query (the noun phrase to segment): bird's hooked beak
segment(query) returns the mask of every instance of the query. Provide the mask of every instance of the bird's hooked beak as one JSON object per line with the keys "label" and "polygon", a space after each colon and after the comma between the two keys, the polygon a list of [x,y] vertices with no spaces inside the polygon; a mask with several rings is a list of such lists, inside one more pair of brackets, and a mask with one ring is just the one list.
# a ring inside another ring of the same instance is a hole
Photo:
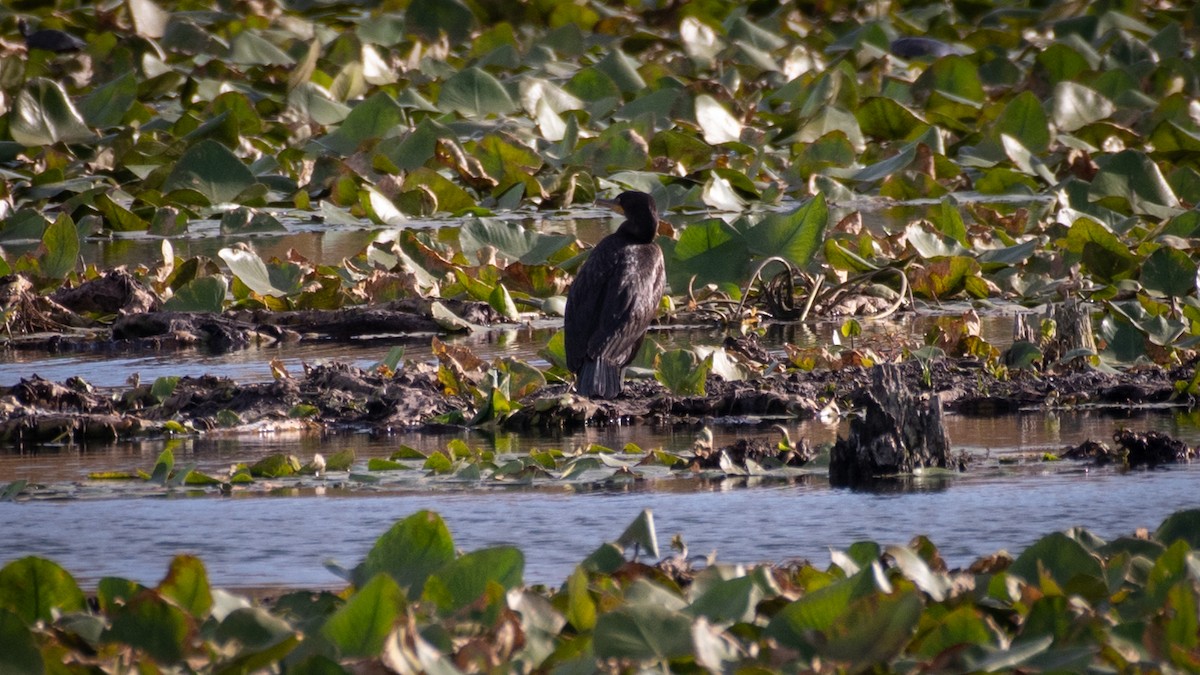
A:
{"label": "bird's hooked beak", "polygon": [[608,208],[620,214],[624,215],[624,209],[617,200],[602,198],[595,198],[595,204]]}

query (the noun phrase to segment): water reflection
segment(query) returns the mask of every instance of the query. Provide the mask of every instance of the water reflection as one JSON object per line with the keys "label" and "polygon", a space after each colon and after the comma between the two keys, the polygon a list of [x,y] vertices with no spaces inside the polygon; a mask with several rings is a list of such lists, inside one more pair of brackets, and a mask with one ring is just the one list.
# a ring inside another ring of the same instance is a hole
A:
{"label": "water reflection", "polygon": [[[515,543],[526,553],[528,581],[558,584],[600,543],[614,539],[643,508],[653,508],[661,542],[679,532],[698,555],[716,550],[720,561],[755,562],[806,558],[825,564],[829,547],[843,548],[860,539],[903,544],[917,534],[928,534],[952,566],[1004,548],[1016,552],[1043,534],[1079,525],[1110,538],[1154,526],[1173,511],[1200,506],[1200,464],[1125,473],[1067,462],[1001,463],[996,456],[1059,450],[1087,439],[1108,439],[1116,426],[1160,430],[1195,445],[1200,439],[1195,413],[1065,411],[1053,416],[1032,413],[987,419],[950,415],[947,420],[953,445],[987,461],[962,474],[923,476],[882,483],[868,492],[831,488],[822,473],[769,479],[757,477],[708,478],[664,477],[649,480],[497,487],[462,485],[448,489],[376,489],[339,479],[283,484],[218,498],[213,490],[177,490],[164,497],[161,487],[148,486],[118,499],[104,497],[104,484],[85,480],[88,470],[150,468],[162,447],[161,440],[0,452],[0,482],[22,478],[91,490],[86,499],[0,503],[0,563],[29,553],[51,557],[89,585],[108,574],[156,584],[175,553],[190,552],[202,557],[215,584],[223,586],[281,585],[331,587],[341,583],[322,565],[329,557],[353,566],[392,523],[420,509],[434,509],[445,517],[460,549]],[[254,437],[186,439],[177,445],[176,461],[216,473],[230,464],[284,451],[305,458],[352,446],[361,465],[370,457],[388,455],[402,443],[428,451],[458,436],[470,445],[509,454],[598,443],[616,449],[631,441],[644,448],[678,449],[690,445],[695,429],[634,425],[561,435],[409,434],[377,439],[368,435]],[[793,435],[818,443],[831,441],[837,430],[814,422],[789,425]],[[724,445],[744,436],[771,436],[766,428],[715,429],[716,443]]]}

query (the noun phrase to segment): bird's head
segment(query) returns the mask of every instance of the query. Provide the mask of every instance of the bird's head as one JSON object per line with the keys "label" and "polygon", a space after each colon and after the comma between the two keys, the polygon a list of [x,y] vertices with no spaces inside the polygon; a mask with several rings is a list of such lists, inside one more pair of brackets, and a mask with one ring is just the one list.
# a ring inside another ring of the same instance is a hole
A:
{"label": "bird's head", "polygon": [[664,223],[658,219],[656,203],[650,194],[638,191],[626,191],[621,193],[613,200],[604,200],[598,199],[596,203],[605,205],[626,216],[627,220],[621,227],[632,231],[636,237],[645,241],[652,241],[656,233],[671,236],[669,225],[664,233],[663,228]]}

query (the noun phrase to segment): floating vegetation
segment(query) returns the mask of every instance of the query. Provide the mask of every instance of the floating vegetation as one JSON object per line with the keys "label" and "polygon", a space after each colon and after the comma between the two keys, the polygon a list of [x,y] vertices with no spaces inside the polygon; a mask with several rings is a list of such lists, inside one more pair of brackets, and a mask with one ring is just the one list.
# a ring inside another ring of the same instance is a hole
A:
{"label": "floating vegetation", "polygon": [[328,565],[349,583],[341,592],[298,590],[258,601],[210,586],[203,562],[194,556],[176,555],[162,581],[153,587],[113,576],[99,580],[91,602],[66,569],[45,558],[23,557],[0,568],[0,671],[41,673],[46,667],[119,673],[130,664],[195,672],[310,671],[345,673],[378,667],[399,673],[518,672],[595,669],[730,672],[740,669],[838,671],[971,671],[1194,670],[1200,662],[1198,614],[1200,583],[1194,572],[1200,510],[1175,513],[1154,530],[1106,541],[1081,528],[1044,536],[1015,557],[1003,552],[977,560],[966,569],[948,569],[934,543],[920,536],[905,546],[860,542],[832,554],[832,564],[734,565],[691,554],[679,536],[661,552],[651,512],[641,513],[615,541],[598,547],[558,588],[525,585],[523,552],[508,545],[458,553],[446,524],[435,512],[421,511],[393,525],[353,569]]}
{"label": "floating vegetation", "polygon": [[[586,247],[573,236],[539,231],[534,213],[583,212],[596,196],[631,188],[648,192],[681,226],[663,245],[672,308],[752,331],[763,321],[831,315],[876,315],[950,299],[1003,300],[1034,307],[1070,296],[1086,300],[1099,319],[1095,347],[1062,357],[1108,364],[1145,360],[1167,365],[1190,360],[1200,317],[1194,248],[1200,127],[1190,110],[1200,88],[1186,5],[1046,9],[954,3],[935,13],[898,5],[862,13],[760,3],[651,8],[591,1],[514,9],[498,2],[384,5],[368,10],[348,3],[292,3],[253,15],[207,6],[203,18],[141,0],[102,13],[89,6],[40,7],[27,27],[84,40],[83,50],[63,52],[10,43],[3,63],[0,156],[6,179],[0,195],[0,273],[17,273],[33,294],[18,293],[3,304],[10,333],[110,326],[115,315],[132,311],[326,310],[418,299],[435,332],[480,324],[445,305],[452,300],[486,303],[492,321],[554,315]],[[55,302],[104,273],[77,265],[81,248],[89,239],[161,236],[162,259],[130,268],[145,301],[61,313]],[[296,252],[264,261],[252,248],[254,234],[291,231],[369,225],[385,234],[342,262],[310,260]],[[171,238],[218,234],[231,242],[215,259],[175,256]],[[1019,368],[1038,361],[1030,350],[1011,359]],[[206,330],[195,341],[229,346]],[[678,390],[699,391],[698,385],[671,378]]]}

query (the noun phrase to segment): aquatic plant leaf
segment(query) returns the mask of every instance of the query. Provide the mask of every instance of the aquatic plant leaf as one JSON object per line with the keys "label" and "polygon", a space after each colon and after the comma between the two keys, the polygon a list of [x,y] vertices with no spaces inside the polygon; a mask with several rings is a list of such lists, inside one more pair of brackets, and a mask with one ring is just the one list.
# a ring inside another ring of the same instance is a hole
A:
{"label": "aquatic plant leaf", "polygon": [[1090,200],[1099,200],[1109,197],[1116,197],[1127,201],[1133,212],[1159,218],[1168,218],[1177,214],[1182,208],[1156,163],[1144,153],[1134,150],[1123,150],[1099,162],[1100,170],[1091,182],[1088,194]]}
{"label": "aquatic plant leaf", "polygon": [[972,278],[977,278],[981,272],[979,264],[975,259],[964,256],[934,257],[910,275],[911,288],[914,293],[930,299],[940,299],[949,297],[970,289],[969,283]]}
{"label": "aquatic plant leaf", "polygon": [[8,563],[0,571],[0,607],[10,610],[29,626],[39,621],[49,623],[53,620],[54,612],[65,612],[82,611],[85,607],[84,596],[73,578],[68,572],[52,561],[34,556],[27,556]]}
{"label": "aquatic plant leaf", "polygon": [[287,100],[289,107],[305,117],[318,124],[326,126],[336,125],[344,122],[350,113],[352,109],[342,102],[333,100],[327,92],[317,85],[309,82],[303,82],[289,91]]}
{"label": "aquatic plant leaf", "polygon": [[165,484],[174,466],[174,455],[173,451],[170,447],[166,447],[160,453],[157,459],[150,478],[150,482],[161,485]]}
{"label": "aquatic plant leaf", "polygon": [[24,489],[29,482],[25,479],[20,479],[11,482],[6,485],[3,490],[0,490],[0,502],[12,502]]}
{"label": "aquatic plant leaf", "polygon": [[13,214],[3,221],[3,227],[0,231],[0,241],[8,242],[15,241],[38,241],[42,239],[45,231],[49,224],[45,217],[40,213],[31,209],[22,209]]}
{"label": "aquatic plant leaf", "polygon": [[280,453],[276,453],[257,461],[248,468],[251,476],[258,477],[275,478],[294,475],[302,468],[296,456]]}
{"label": "aquatic plant leaf", "polygon": [[915,655],[932,660],[951,649],[960,648],[965,645],[998,647],[998,637],[984,619],[978,608],[965,605],[953,610],[941,618],[934,628],[923,635],[912,650]]}
{"label": "aquatic plant leaf", "polygon": [[711,357],[702,360],[691,350],[677,349],[660,353],[655,360],[655,378],[675,396],[703,396],[705,391],[706,378],[711,366]]}
{"label": "aquatic plant leaf", "polygon": [[104,642],[128,646],[141,651],[160,664],[169,665],[179,663],[185,658],[190,635],[195,629],[194,623],[183,610],[166,601],[158,594],[152,591],[143,591],[130,599],[111,614],[111,626],[101,635]]}
{"label": "aquatic plant leaf", "polygon": [[78,262],[81,244],[78,230],[67,213],[60,213],[53,223],[47,227],[42,237],[42,244],[45,250],[40,262],[43,275],[49,278],[58,279],[64,278],[74,270]]}
{"label": "aquatic plant leaf", "polygon": [[1200,510],[1192,509],[1177,512],[1167,517],[1154,532],[1154,539],[1166,546],[1169,546],[1181,540],[1187,543],[1193,550],[1200,549]]}
{"label": "aquatic plant leaf", "polygon": [[1107,356],[1120,362],[1133,362],[1146,356],[1146,340],[1142,332],[1127,318],[1120,314],[1108,313],[1101,319],[1099,333],[1108,345],[1102,352]]}
{"label": "aquatic plant leaf", "polygon": [[802,206],[788,213],[770,213],[757,224],[745,230],[744,235],[747,247],[751,252],[764,257],[781,256],[789,260],[797,267],[803,269],[810,263],[821,246],[828,221],[829,212],[823,194],[819,194]]}
{"label": "aquatic plant leaf", "polygon": [[653,560],[659,557],[657,538],[652,511],[645,508],[630,524],[618,539],[616,543],[628,549],[631,545],[645,551]]}
{"label": "aquatic plant leaf", "polygon": [[566,614],[566,618],[579,633],[593,629],[597,618],[597,607],[589,591],[588,576],[583,566],[577,566],[567,581],[566,588],[568,600]]}
{"label": "aquatic plant leaf", "polygon": [[117,232],[140,231],[146,231],[149,227],[149,223],[132,212],[114,201],[109,195],[101,194],[96,197],[95,206],[103,213],[106,228]]}
{"label": "aquatic plant leaf", "polygon": [[225,57],[229,62],[240,65],[285,66],[294,65],[295,61],[291,56],[253,30],[243,30],[232,39],[229,54]]}
{"label": "aquatic plant leaf", "polygon": [[934,91],[959,100],[975,103],[982,103],[985,99],[985,93],[975,64],[965,57],[957,55],[950,55],[937,60],[926,69],[913,85],[914,94],[928,97]]}
{"label": "aquatic plant leaf", "polygon": [[1060,586],[1068,584],[1074,577],[1081,575],[1089,577],[1102,578],[1103,572],[1100,562],[1077,541],[1062,533],[1053,533],[1042,538],[1023,551],[1008,569],[1009,573],[1023,578],[1031,584],[1037,584],[1040,577],[1039,569],[1044,569]]}
{"label": "aquatic plant leaf", "polygon": [[334,132],[318,139],[317,143],[330,151],[347,156],[357,151],[364,142],[383,138],[397,130],[407,119],[402,107],[385,91],[379,91],[357,105],[353,108]]}
{"label": "aquatic plant leaf", "polygon": [[444,82],[438,98],[438,105],[443,110],[457,112],[466,117],[484,118],[490,115],[504,115],[516,111],[516,105],[502,84],[494,77],[482,69],[473,66],[464,69]]}
{"label": "aquatic plant leaf", "polygon": [[383,572],[374,575],[351,596],[344,606],[337,610],[321,627],[321,635],[330,641],[342,657],[377,657],[381,652],[387,637],[402,614],[406,605],[404,593],[393,577]]}
{"label": "aquatic plant leaf", "polygon": [[279,233],[287,231],[280,221],[268,212],[241,206],[222,213],[220,223],[220,232],[225,235],[234,235],[268,233]]}
{"label": "aquatic plant leaf", "polygon": [[434,198],[432,206],[428,212],[442,211],[452,213],[457,213],[474,209],[477,205],[476,199],[459,185],[432,169],[422,166],[409,173],[405,180],[403,187],[405,192],[398,201],[403,209],[402,199],[408,192],[421,191]]}
{"label": "aquatic plant leaf", "polygon": [[625,605],[599,615],[593,634],[593,645],[597,657],[652,661],[663,661],[691,654],[692,650],[690,633],[691,619],[683,613],[658,604],[645,602]]}
{"label": "aquatic plant leaf", "polygon": [[696,118],[702,132],[704,141],[712,145],[739,141],[743,125],[724,107],[712,97],[706,94],[700,94],[694,101]]}
{"label": "aquatic plant leaf", "polygon": [[120,126],[137,99],[137,80],[134,71],[127,71],[112,80],[94,89],[80,101],[80,112],[89,127],[102,129]]}
{"label": "aquatic plant leaf", "polygon": [[228,283],[222,274],[194,279],[179,289],[168,299],[163,304],[163,311],[188,312],[222,312],[228,291]]}
{"label": "aquatic plant leaf", "polygon": [[8,130],[14,141],[32,147],[51,145],[61,142],[78,143],[94,140],[96,136],[85,124],[81,116],[59,83],[40,77],[30,80],[17,96],[10,114]]}
{"label": "aquatic plant leaf", "polygon": [[1123,243],[1110,231],[1098,222],[1088,218],[1080,218],[1073,223],[1068,231],[1066,243],[1067,249],[1080,254],[1082,263],[1093,276],[1105,283],[1109,283],[1130,277],[1137,270],[1137,259]]}
{"label": "aquatic plant leaf", "polygon": [[228,645],[232,643],[238,645],[238,652],[233,658],[221,662],[219,666],[223,672],[254,672],[262,670],[281,660],[299,644],[300,638],[288,622],[259,607],[239,607],[225,616],[214,632],[214,641]]}
{"label": "aquatic plant leaf", "polygon": [[288,293],[274,285],[267,267],[260,257],[250,248],[222,248],[217,255],[226,262],[234,276],[254,292],[262,296],[286,297]]}
{"label": "aquatic plant leaf", "polygon": [[204,564],[199,558],[189,555],[177,555],[172,561],[167,574],[157,588],[161,595],[172,600],[198,620],[206,619],[213,606],[213,599]]}
{"label": "aquatic plant leaf", "polygon": [[911,590],[893,595],[873,594],[854,602],[849,609],[825,634],[825,641],[817,647],[818,654],[824,659],[852,664],[850,669],[856,671],[876,663],[890,662],[908,644],[921,616],[923,606],[920,596],[916,591]]}
{"label": "aquatic plant leaf", "polygon": [[1109,118],[1115,111],[1115,107],[1111,100],[1083,84],[1072,81],[1062,81],[1055,86],[1051,104],[1051,118],[1057,128],[1064,131],[1072,132],[1088,125]]}
{"label": "aquatic plant leaf", "polygon": [[255,184],[255,179],[249,168],[226,147],[216,140],[205,139],[187,149],[177,162],[163,184],[163,191],[193,190],[204,196],[210,204],[230,203],[244,191]]}
{"label": "aquatic plant leaf", "polygon": [[499,546],[470,552],[450,562],[431,575],[426,581],[423,597],[434,602],[443,613],[454,612],[471,604],[483,596],[489,584],[497,584],[506,591],[519,586],[523,583],[524,557],[520,550],[511,546]]}
{"label": "aquatic plant leaf", "polygon": [[1050,132],[1046,115],[1038,98],[1031,91],[1025,91],[1010,100],[997,120],[994,130],[998,137],[1005,135],[1015,138],[1032,153],[1043,153],[1048,149],[1050,141]]}
{"label": "aquatic plant leaf", "polygon": [[750,254],[742,236],[721,219],[713,218],[694,223],[683,229],[677,241],[661,240],[670,288],[682,290],[691,287],[693,276],[697,285],[712,283],[735,286],[742,281]]}
{"label": "aquatic plant leaf", "polygon": [[389,573],[402,588],[406,588],[410,598],[419,598],[428,576],[454,559],[455,553],[453,541],[444,521],[438,514],[428,511],[420,511],[394,525],[389,531],[380,537],[361,565],[354,570],[355,583],[362,583],[381,572]]}
{"label": "aquatic plant leaf", "polygon": [[1146,289],[1158,292],[1170,297],[1183,298],[1197,289],[1197,265],[1186,252],[1167,246],[1162,246],[1149,255],[1142,265],[1140,277],[1140,281]]}
{"label": "aquatic plant leaf", "polygon": [[930,597],[934,602],[941,602],[952,589],[952,584],[946,575],[933,571],[926,562],[910,547],[890,546],[885,549],[887,554],[894,560],[897,567],[915,586]]}
{"label": "aquatic plant leaf", "polygon": [[699,595],[695,597],[685,611],[693,617],[705,617],[713,623],[720,624],[753,621],[757,604],[764,598],[764,593],[751,575],[747,574],[729,579],[720,579],[707,584]]}
{"label": "aquatic plant leaf", "polygon": [[853,601],[877,592],[878,563],[873,561],[870,566],[846,578],[808,592],[797,600],[790,603],[777,613],[767,625],[765,635],[777,640],[783,645],[793,648],[810,657],[815,654],[814,631],[828,631],[845,615]]}
{"label": "aquatic plant leaf", "polygon": [[41,652],[28,625],[16,614],[0,607],[0,644],[4,644],[4,649],[0,651],[0,671],[14,675],[40,675],[46,671]]}
{"label": "aquatic plant leaf", "polygon": [[404,15],[406,28],[419,37],[431,43],[440,39],[444,35],[452,44],[467,41],[477,24],[476,18],[469,6],[460,0],[411,0]]}
{"label": "aquatic plant leaf", "polygon": [[136,34],[145,38],[158,39],[163,37],[170,15],[151,0],[125,0]]}
{"label": "aquatic plant leaf", "polygon": [[866,98],[854,112],[855,117],[863,134],[885,140],[904,140],[911,137],[927,125],[915,113],[891,98],[878,96]]}
{"label": "aquatic plant leaf", "polygon": [[516,261],[528,265],[539,265],[545,263],[562,250],[573,243],[574,238],[566,235],[550,234],[542,233],[513,222],[490,218],[471,218],[459,229],[459,239],[462,252],[470,258],[474,259],[488,247],[493,248],[508,261]]}

